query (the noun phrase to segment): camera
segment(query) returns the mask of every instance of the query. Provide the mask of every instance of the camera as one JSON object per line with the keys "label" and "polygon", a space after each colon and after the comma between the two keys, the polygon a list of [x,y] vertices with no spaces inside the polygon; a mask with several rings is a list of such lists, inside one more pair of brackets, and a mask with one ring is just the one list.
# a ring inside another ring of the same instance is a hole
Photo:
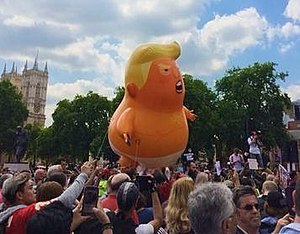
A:
{"label": "camera", "polygon": [[137,186],[141,192],[148,191],[155,191],[156,189],[156,183],[154,177],[153,177],[149,175],[138,175],[135,181]]}

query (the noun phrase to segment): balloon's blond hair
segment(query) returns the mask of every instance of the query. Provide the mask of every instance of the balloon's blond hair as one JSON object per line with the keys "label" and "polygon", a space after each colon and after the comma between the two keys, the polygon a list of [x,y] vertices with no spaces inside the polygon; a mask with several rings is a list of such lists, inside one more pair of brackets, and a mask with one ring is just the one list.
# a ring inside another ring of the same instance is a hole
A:
{"label": "balloon's blond hair", "polygon": [[133,83],[140,88],[143,86],[147,79],[148,74],[152,61],[153,61],[159,58],[171,58],[175,60],[180,56],[180,46],[177,42],[173,42],[169,44],[144,44],[136,48],[132,54],[127,64],[125,75],[125,87],[129,83]]}

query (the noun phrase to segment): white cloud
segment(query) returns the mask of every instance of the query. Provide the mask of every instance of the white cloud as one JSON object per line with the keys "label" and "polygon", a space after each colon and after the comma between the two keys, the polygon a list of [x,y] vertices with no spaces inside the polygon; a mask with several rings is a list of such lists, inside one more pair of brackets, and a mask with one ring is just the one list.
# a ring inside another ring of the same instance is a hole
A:
{"label": "white cloud", "polygon": [[[197,72],[201,75],[207,75],[225,68],[226,67],[230,57],[242,52],[246,49],[257,45],[263,43],[267,29],[268,23],[264,17],[260,16],[255,8],[251,7],[230,15],[223,15],[225,16],[216,15],[215,19],[208,22],[199,31],[195,30],[194,34],[186,44],[187,49],[189,56],[188,56],[193,63],[191,64],[186,64],[187,70]],[[194,46],[197,46],[196,51]]]}
{"label": "white cloud", "polygon": [[300,26],[293,24],[289,22],[285,24],[281,27],[281,29],[282,35],[287,38],[290,37],[297,35],[300,35]]}
{"label": "white cloud", "polygon": [[24,16],[13,16],[10,18],[8,18],[3,21],[3,24],[8,26],[12,26],[27,27],[32,27],[35,23],[35,21],[31,18]]}
{"label": "white cloud", "polygon": [[291,43],[283,44],[281,42],[279,46],[281,47],[279,49],[281,53],[285,53],[291,49],[292,49],[295,44],[294,42],[289,42]]}
{"label": "white cloud", "polygon": [[300,1],[298,0],[289,0],[289,1],[286,8],[284,12],[284,15],[289,18],[292,18],[293,20],[300,21]]}
{"label": "white cloud", "polygon": [[300,84],[295,84],[291,85],[285,88],[283,88],[283,91],[288,94],[292,101],[295,101],[300,100]]}

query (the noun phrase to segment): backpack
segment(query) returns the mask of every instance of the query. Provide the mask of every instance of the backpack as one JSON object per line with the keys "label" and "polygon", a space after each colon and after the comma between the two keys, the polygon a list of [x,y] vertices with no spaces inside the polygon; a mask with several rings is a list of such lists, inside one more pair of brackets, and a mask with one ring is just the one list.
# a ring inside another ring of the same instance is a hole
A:
{"label": "backpack", "polygon": [[113,233],[116,234],[125,234],[123,233],[130,234],[134,234],[136,233],[135,230],[138,226],[137,223],[136,225],[132,219],[132,218],[127,219],[123,219],[122,217],[122,213],[115,213],[110,211],[106,213],[108,216],[113,226]]}

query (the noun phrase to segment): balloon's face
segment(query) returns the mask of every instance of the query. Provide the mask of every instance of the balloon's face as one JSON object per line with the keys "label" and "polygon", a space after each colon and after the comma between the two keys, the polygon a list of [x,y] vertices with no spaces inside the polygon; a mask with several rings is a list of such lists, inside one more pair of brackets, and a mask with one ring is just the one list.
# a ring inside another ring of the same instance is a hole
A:
{"label": "balloon's face", "polygon": [[154,60],[151,66],[149,71],[147,80],[143,87],[140,90],[137,98],[141,101],[147,106],[155,109],[159,109],[168,111],[172,110],[181,109],[183,104],[183,101],[185,93],[185,89],[182,77],[179,69],[177,65],[175,60],[168,58],[159,58],[161,59]]}

